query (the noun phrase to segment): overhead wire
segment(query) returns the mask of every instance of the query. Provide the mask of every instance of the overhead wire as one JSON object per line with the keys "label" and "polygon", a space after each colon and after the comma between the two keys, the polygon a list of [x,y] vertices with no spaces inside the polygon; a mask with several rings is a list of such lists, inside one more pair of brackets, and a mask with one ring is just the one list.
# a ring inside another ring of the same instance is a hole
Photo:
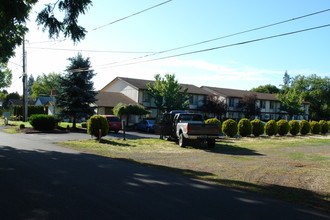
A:
{"label": "overhead wire", "polygon": [[163,2],[153,6],[140,11],[124,17],[117,20],[113,21],[109,23],[95,28],[90,31],[95,31],[97,30],[113,24],[126,19],[137,15],[152,9],[160,6],[170,2],[174,0],[169,0],[164,2]]}
{"label": "overhead wire", "polygon": [[156,52],[144,51],[117,51],[101,50],[90,50],[78,49],[74,49],[58,48],[41,47],[28,47],[26,48],[32,49],[49,50],[67,51],[78,51],[87,52],[104,53],[154,53]]}
{"label": "overhead wire", "polygon": [[227,38],[242,34],[259,30],[278,25],[289,22],[312,16],[330,11],[330,9],[327,9],[323,10],[304,15],[297,17],[285,20],[270,24],[255,28],[250,29],[227,35],[203,41],[174,48],[165,50],[142,56],[124,60],[114,62],[100,65],[101,66],[111,65],[120,63],[127,62],[134,60],[145,58],[152,56],[158,55],[164,53],[171,52],[177,50],[186,48],[203,44],[218,40]]}
{"label": "overhead wire", "polygon": [[330,27],[330,24],[325,24],[327,25],[323,25],[315,27],[304,29],[286,33],[274,35],[246,41],[241,42],[232,44],[229,44],[221,46],[211,48],[200,50],[184,53],[168,56],[159,58],[141,61],[112,66],[108,67],[98,68],[99,69],[109,68],[116,67],[132,65],[136,64],[143,63],[160,60],[166,59],[183,56],[188,55],[216,50],[224,48],[242,45],[260,41],[266,40],[274,38],[281,37],[285,36],[299,33],[313,30],[328,27]]}

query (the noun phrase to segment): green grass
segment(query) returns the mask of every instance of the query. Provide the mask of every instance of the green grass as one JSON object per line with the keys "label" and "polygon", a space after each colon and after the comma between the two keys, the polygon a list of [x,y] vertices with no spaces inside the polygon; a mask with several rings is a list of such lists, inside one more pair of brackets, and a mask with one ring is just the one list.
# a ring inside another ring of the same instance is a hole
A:
{"label": "green grass", "polygon": [[[71,129],[73,124],[74,123],[63,122],[59,122],[58,125],[59,127],[66,128],[69,126]],[[76,123],[76,127],[79,128],[81,128],[81,123]]]}
{"label": "green grass", "polygon": [[17,129],[15,128],[7,128],[9,129],[4,129],[3,132],[5,132],[11,134],[19,133]]}
{"label": "green grass", "polygon": [[155,139],[139,139],[135,140],[109,139],[102,140],[101,143],[94,140],[67,141],[59,144],[64,146],[99,155],[132,161],[182,174],[228,186],[262,193],[286,200],[326,210],[330,210],[330,156],[330,136],[319,136],[291,137],[251,138],[226,138],[218,140],[214,149],[209,149],[205,146],[190,146],[186,148],[180,148],[176,143]]}

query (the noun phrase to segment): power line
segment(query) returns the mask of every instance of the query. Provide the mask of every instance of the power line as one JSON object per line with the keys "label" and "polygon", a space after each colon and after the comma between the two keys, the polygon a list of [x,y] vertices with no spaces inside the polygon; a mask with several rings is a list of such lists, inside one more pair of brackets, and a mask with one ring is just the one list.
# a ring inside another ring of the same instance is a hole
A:
{"label": "power line", "polygon": [[137,15],[152,9],[160,6],[170,2],[174,0],[169,0],[164,2],[163,2],[159,4],[153,6],[145,9],[143,10],[132,14],[119,19],[109,23],[95,28],[90,31],[94,31],[105,27],[113,24],[126,19]]}
{"label": "power line", "polygon": [[205,40],[200,42],[195,43],[170,49],[161,51],[146,55],[129,59],[100,65],[101,66],[111,65],[130,61],[144,58],[164,53],[186,48],[199,45],[226,38],[232,37],[238,35],[263,29],[281,24],[294,21],[297,20],[308,17],[323,13],[330,11],[330,9],[326,9],[324,10],[323,10],[293,18],[274,23],[251,29],[246,30],[231,34],[215,38],[209,40]]}
{"label": "power line", "polygon": [[270,39],[299,33],[323,28],[328,27],[330,26],[330,24],[326,24],[326,25],[319,26],[301,30],[275,35],[270,36],[242,42],[231,44],[216,47],[200,50],[184,53],[179,54],[170,56],[153,59],[142,61],[129,63],[120,65],[110,66],[110,68],[113,67],[117,67],[131,65],[148,62],[160,60],[177,57],[188,55],[216,50],[225,48],[230,47],[242,45],[256,42]]}
{"label": "power line", "polygon": [[8,62],[15,65],[19,67],[22,67],[22,65],[9,61]]}
{"label": "power line", "polygon": [[46,50],[50,50],[67,51],[78,51],[87,52],[104,53],[145,53],[154,53],[156,52],[140,51],[116,51],[100,50],[89,50],[73,49],[59,48],[55,48],[39,47],[27,47],[30,49],[35,49]]}

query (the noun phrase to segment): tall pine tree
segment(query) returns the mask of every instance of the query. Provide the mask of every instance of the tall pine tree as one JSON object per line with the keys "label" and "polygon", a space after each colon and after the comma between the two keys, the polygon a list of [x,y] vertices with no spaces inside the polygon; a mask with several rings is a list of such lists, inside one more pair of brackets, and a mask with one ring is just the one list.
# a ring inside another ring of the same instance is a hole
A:
{"label": "tall pine tree", "polygon": [[91,66],[89,58],[84,58],[80,53],[76,56],[68,59],[71,63],[66,70],[68,73],[60,78],[60,88],[58,93],[56,97],[56,104],[60,109],[61,115],[71,117],[73,122],[73,128],[76,128],[76,123],[78,118],[84,117],[88,117],[94,114],[94,107],[90,106],[96,101],[95,95],[97,94],[94,91],[92,79],[95,74],[90,68]]}

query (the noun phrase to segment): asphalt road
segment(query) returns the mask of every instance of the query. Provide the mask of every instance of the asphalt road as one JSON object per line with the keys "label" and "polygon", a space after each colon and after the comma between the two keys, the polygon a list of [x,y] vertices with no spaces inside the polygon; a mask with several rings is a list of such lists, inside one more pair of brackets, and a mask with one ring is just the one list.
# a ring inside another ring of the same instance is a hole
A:
{"label": "asphalt road", "polygon": [[271,199],[258,195],[215,185],[176,174],[126,161],[107,158],[88,154],[58,146],[54,142],[71,139],[90,138],[85,134],[7,134],[0,131],[0,219],[157,219],[249,219],[330,219],[330,214]]}

